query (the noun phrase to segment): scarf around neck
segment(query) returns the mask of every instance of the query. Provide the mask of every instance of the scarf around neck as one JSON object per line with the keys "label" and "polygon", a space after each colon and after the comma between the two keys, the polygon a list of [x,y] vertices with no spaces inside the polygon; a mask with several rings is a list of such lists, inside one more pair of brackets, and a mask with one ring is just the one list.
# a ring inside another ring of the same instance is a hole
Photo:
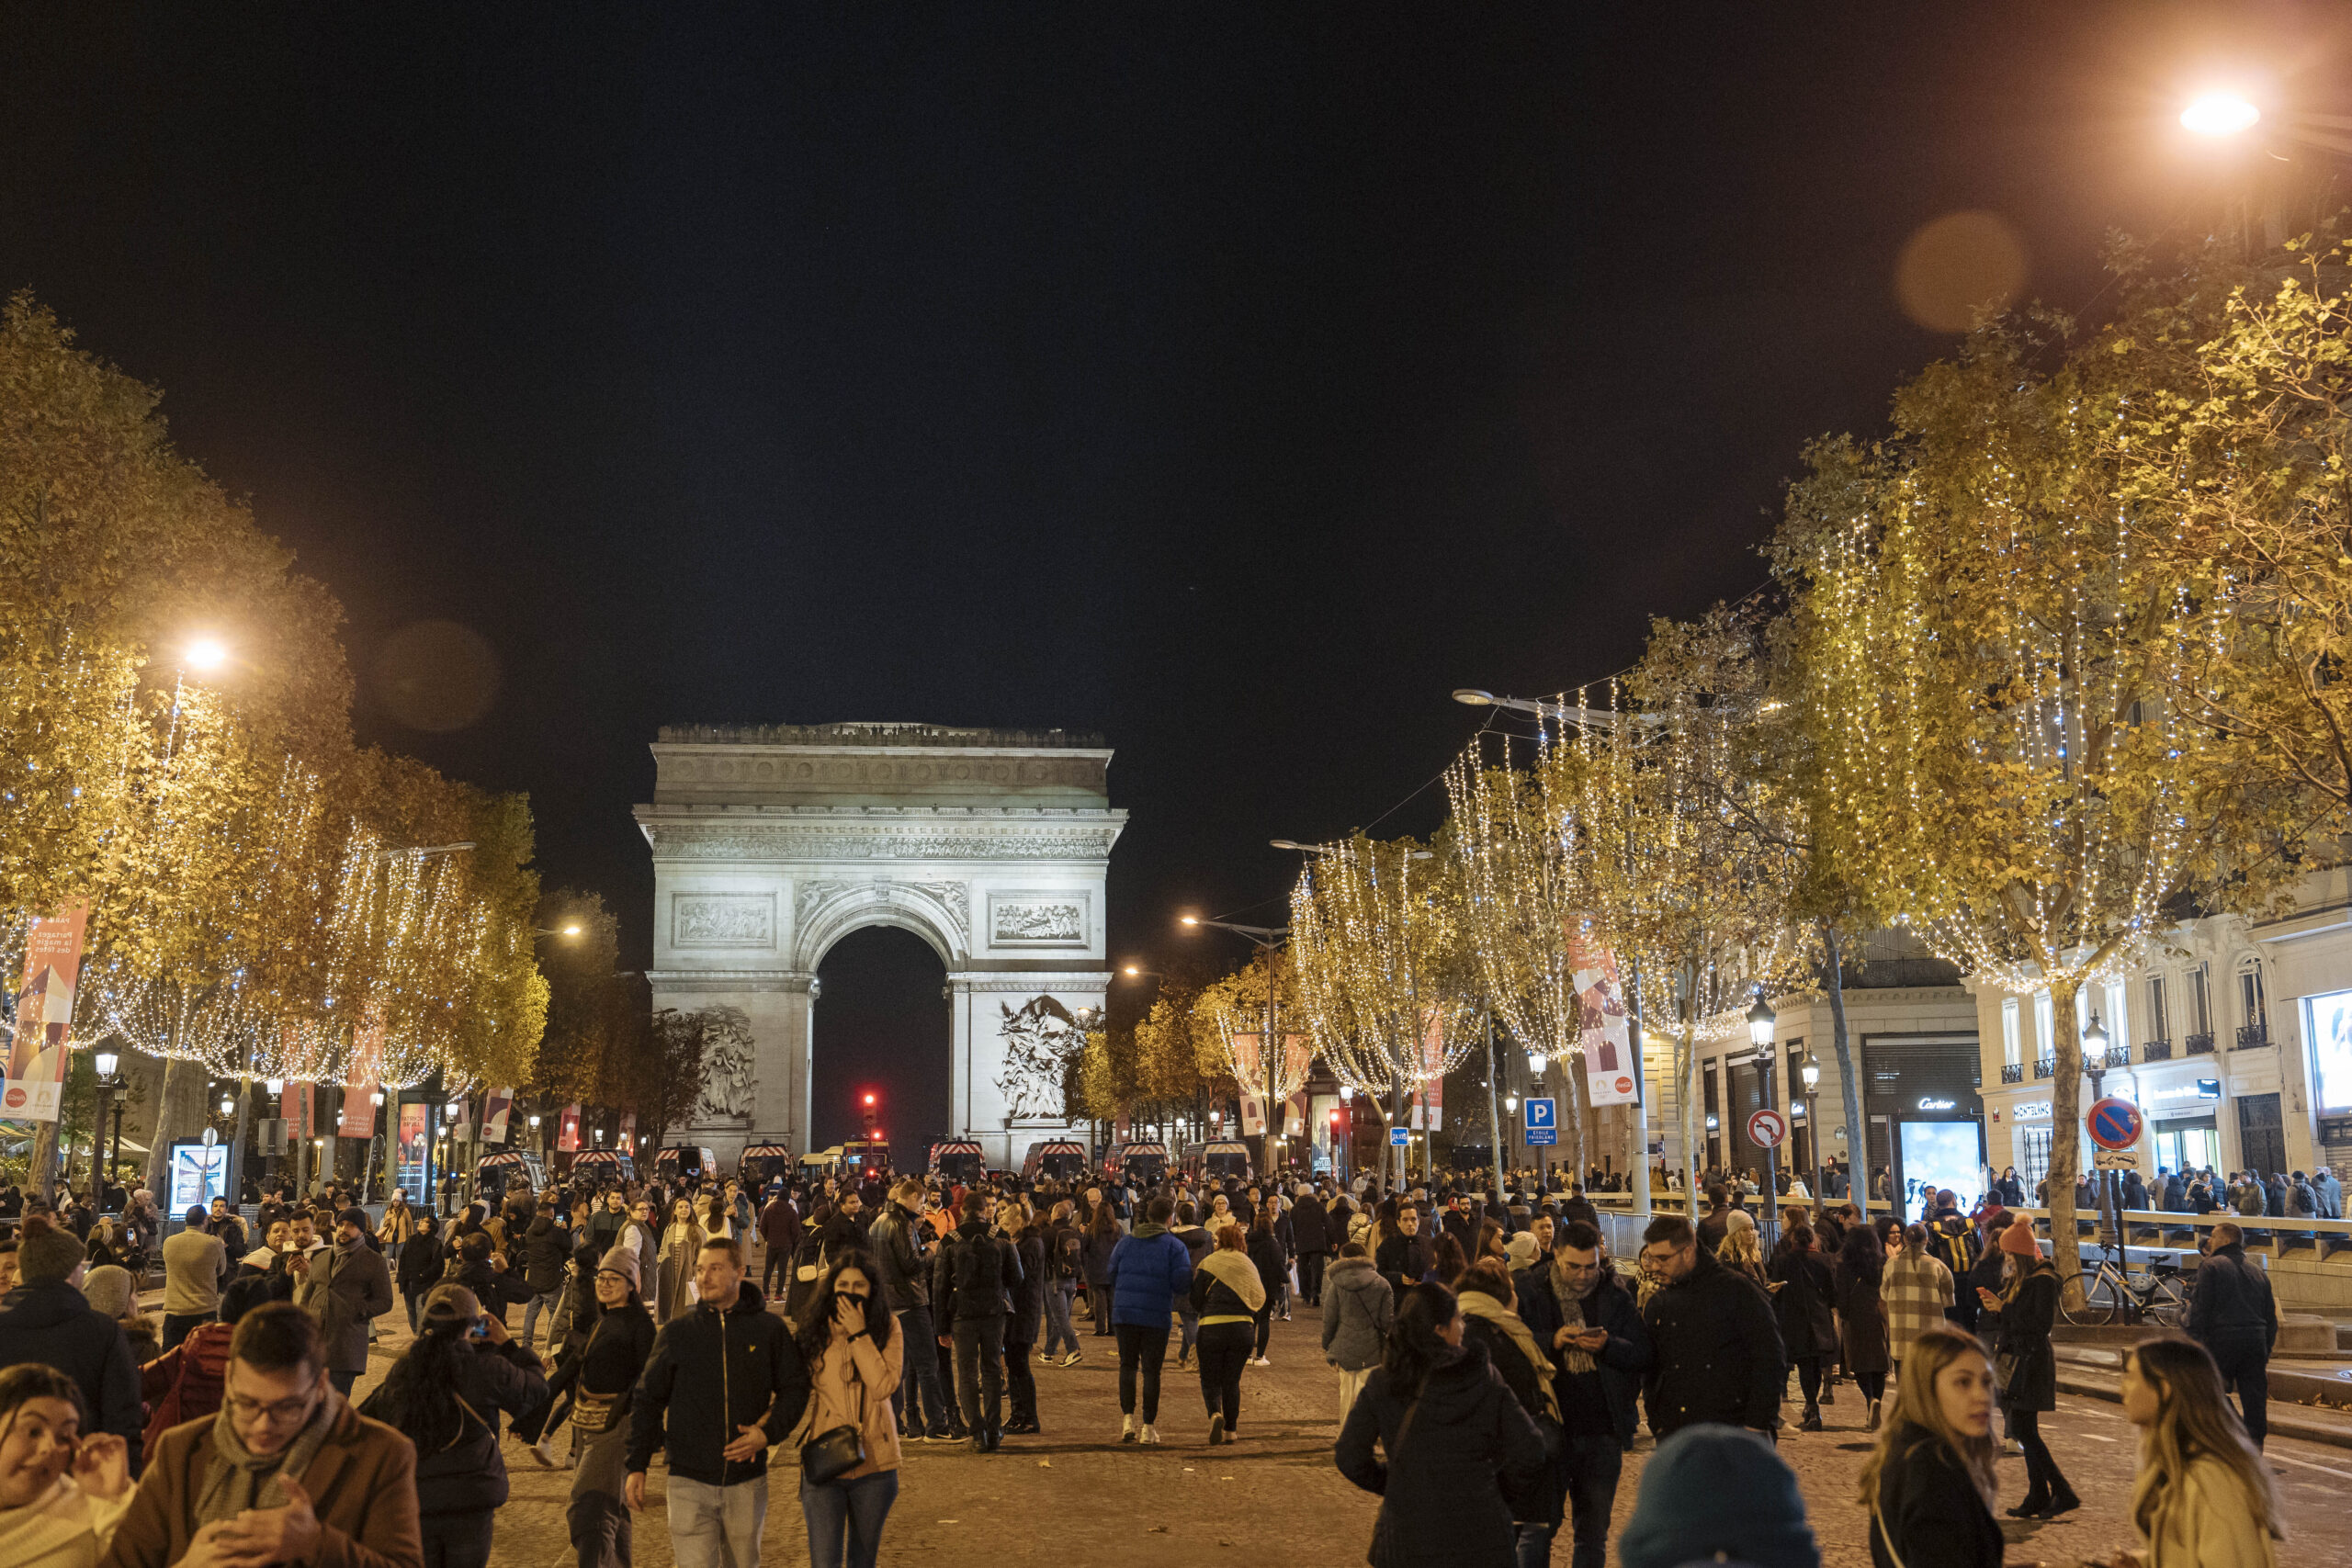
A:
{"label": "scarf around neck", "polygon": [[1207,1272],[1233,1292],[1253,1314],[1265,1305],[1266,1294],[1262,1280],[1255,1266],[1241,1253],[1220,1249],[1204,1256],[1198,1268]]}
{"label": "scarf around neck", "polygon": [[[1570,1282],[1555,1254],[1549,1271],[1553,1292],[1559,1304],[1563,1327],[1579,1329],[1599,1325],[1589,1324],[1584,1314],[1584,1300]],[[1563,1370],[1574,1375],[1590,1374],[1597,1370],[1597,1362],[1590,1353],[1570,1346],[1563,1350]]]}
{"label": "scarf around neck", "polygon": [[199,1525],[232,1518],[243,1510],[282,1507],[288,1503],[278,1477],[289,1472],[299,1477],[305,1473],[325,1439],[341,1407],[342,1398],[330,1387],[310,1418],[284,1450],[270,1455],[255,1455],[247,1448],[232,1424],[225,1399],[216,1416],[211,1435],[212,1464],[198,1500],[197,1515]]}
{"label": "scarf around neck", "polygon": [[1556,1423],[1563,1419],[1553,1381],[1555,1367],[1536,1342],[1532,1332],[1518,1314],[1481,1291],[1466,1290],[1458,1296],[1457,1304],[1462,1314],[1481,1319],[1507,1336],[1533,1369],[1548,1416]]}

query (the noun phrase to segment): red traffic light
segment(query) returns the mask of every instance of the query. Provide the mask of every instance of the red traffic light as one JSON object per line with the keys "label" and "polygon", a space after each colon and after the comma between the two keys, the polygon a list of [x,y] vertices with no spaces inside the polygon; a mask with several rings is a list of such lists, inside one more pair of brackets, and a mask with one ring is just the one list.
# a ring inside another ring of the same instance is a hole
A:
{"label": "red traffic light", "polygon": [[873,1106],[876,1102],[876,1095],[868,1091],[864,1097],[864,1103],[867,1106]]}

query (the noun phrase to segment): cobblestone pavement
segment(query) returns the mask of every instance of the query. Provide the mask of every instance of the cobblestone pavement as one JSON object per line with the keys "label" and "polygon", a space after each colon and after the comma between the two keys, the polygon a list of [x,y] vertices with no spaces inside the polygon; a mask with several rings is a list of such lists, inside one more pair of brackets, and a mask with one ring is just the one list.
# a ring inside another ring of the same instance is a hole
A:
{"label": "cobblestone pavement", "polygon": [[[1276,1323],[1268,1369],[1250,1369],[1243,1384],[1242,1441],[1211,1450],[1196,1377],[1170,1366],[1164,1383],[1159,1450],[1119,1446],[1114,1342],[1087,1336],[1080,1366],[1038,1370],[1043,1436],[1008,1438],[999,1455],[977,1456],[965,1445],[910,1444],[883,1545],[883,1562],[1144,1565],[1262,1561],[1349,1564],[1363,1562],[1377,1501],[1343,1482],[1329,1461],[1339,1424],[1333,1375],[1319,1358],[1317,1314],[1301,1307],[1291,1324]],[[2011,1563],[2070,1564],[2131,1542],[2124,1512],[2136,1463],[2132,1430],[2113,1404],[2065,1394],[2042,1430],[2086,1506],[2065,1519],[2030,1526],[2007,1521]],[[1849,1385],[1825,1412],[1827,1432],[1785,1436],[1781,1451],[1798,1472],[1829,1568],[1867,1568],[1866,1516],[1853,1501],[1855,1478],[1869,1446],[1860,1398]],[[2280,1568],[2318,1568],[2352,1560],[2352,1450],[2276,1438],[2269,1449],[2288,1500],[2294,1536],[2279,1551]],[[498,1517],[494,1568],[558,1568],[571,1562],[563,1518],[570,1475],[543,1471],[511,1437],[504,1445],[513,1496]],[[807,1563],[807,1543],[790,1472],[775,1472],[763,1557],[765,1568]],[[672,1568],[657,1465],[651,1507],[639,1518],[633,1561],[643,1568]],[[392,1314],[361,1389],[362,1397],[406,1339]],[[1616,1529],[1630,1517],[1647,1440],[1628,1460],[1616,1510]],[[2023,1495],[2022,1461],[2001,1462],[2005,1506]],[[1570,1553],[1564,1531],[1553,1560],[1565,1567]]]}

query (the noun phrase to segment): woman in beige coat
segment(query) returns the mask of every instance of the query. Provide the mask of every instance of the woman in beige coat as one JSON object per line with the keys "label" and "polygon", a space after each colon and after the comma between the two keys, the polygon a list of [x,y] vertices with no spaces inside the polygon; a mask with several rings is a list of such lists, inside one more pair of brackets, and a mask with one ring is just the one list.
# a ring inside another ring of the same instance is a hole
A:
{"label": "woman in beige coat", "polygon": [[882,1529],[898,1491],[899,1438],[890,1397],[899,1385],[906,1348],[879,1290],[874,1259],[861,1249],[844,1250],[805,1306],[796,1326],[795,1340],[811,1380],[811,1396],[801,1436],[809,1440],[843,1427],[856,1427],[864,1457],[854,1467],[822,1483],[810,1483],[804,1472],[800,1489],[813,1568],[873,1568]]}
{"label": "woman in beige coat", "polygon": [[2248,1438],[2209,1352],[2192,1340],[2165,1337],[2142,1341],[2128,1357],[2120,1387],[2123,1413],[2142,1431],[2141,1471],[2132,1496],[2131,1514],[2143,1545],[2117,1561],[2142,1568],[2276,1568],[2274,1541],[2284,1537],[2282,1511],[2268,1465]]}

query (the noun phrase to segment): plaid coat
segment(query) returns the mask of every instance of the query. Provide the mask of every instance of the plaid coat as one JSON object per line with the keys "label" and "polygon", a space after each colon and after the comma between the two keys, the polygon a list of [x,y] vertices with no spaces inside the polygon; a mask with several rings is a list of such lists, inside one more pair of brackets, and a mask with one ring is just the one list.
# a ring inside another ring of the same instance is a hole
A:
{"label": "plaid coat", "polygon": [[1895,1360],[1905,1358],[1912,1342],[1925,1330],[1945,1324],[1945,1309],[1954,1302],[1954,1280],[1945,1263],[1929,1254],[1906,1247],[1888,1261],[1883,1278],[1882,1296],[1887,1314],[1891,1352]]}

